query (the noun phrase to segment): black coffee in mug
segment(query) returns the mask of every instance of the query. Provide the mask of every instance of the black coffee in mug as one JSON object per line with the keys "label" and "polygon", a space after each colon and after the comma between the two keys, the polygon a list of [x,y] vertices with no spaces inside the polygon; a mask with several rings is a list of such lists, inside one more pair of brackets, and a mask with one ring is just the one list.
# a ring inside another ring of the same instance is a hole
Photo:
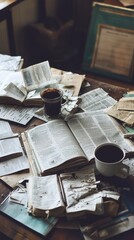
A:
{"label": "black coffee in mug", "polygon": [[110,163],[118,162],[119,161],[123,158],[124,154],[122,150],[122,148],[121,150],[118,146],[114,145],[105,145],[102,147],[98,148],[96,152],[96,156],[100,161]]}
{"label": "black coffee in mug", "polygon": [[126,153],[125,155],[125,150],[117,144],[115,143],[110,143],[106,142],[108,143],[103,143],[96,147],[94,151],[95,162],[96,170],[98,170],[98,172],[104,176],[109,177],[116,176],[124,179],[128,177],[129,173],[129,166],[123,163],[124,158],[125,160]]}
{"label": "black coffee in mug", "polygon": [[48,88],[46,89],[41,92],[41,96],[44,102],[44,110],[47,115],[51,117],[54,117],[60,114],[61,110],[62,99],[62,95],[61,91],[55,88]]}

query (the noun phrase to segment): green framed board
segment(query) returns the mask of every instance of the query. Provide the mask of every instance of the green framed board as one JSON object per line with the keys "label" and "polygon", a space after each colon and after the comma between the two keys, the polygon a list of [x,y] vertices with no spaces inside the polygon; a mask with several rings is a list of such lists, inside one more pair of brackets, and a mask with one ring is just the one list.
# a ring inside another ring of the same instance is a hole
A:
{"label": "green framed board", "polygon": [[129,82],[134,82],[134,10],[129,8],[125,8],[117,6],[102,3],[94,2],[92,8],[92,12],[91,19],[87,36],[87,40],[85,48],[84,55],[82,63],[82,68],[84,71],[91,72],[102,75],[108,77],[117,78],[117,79]]}

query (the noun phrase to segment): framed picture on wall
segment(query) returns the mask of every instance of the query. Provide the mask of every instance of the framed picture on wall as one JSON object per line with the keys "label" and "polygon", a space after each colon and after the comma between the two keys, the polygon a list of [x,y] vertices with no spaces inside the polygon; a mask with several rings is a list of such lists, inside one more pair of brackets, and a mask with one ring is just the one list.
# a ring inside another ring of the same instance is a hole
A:
{"label": "framed picture on wall", "polygon": [[92,15],[88,33],[82,65],[82,69],[88,72],[91,72],[105,76],[115,78],[129,82],[134,82],[134,10],[126,8],[100,3],[94,2],[92,9]]}

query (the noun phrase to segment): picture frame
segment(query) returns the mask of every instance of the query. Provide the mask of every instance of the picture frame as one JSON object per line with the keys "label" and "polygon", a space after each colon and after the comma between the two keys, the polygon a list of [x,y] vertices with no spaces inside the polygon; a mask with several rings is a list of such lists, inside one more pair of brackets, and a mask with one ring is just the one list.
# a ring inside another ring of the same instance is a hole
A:
{"label": "picture frame", "polygon": [[94,2],[92,8],[92,12],[91,19],[87,36],[87,38],[82,65],[82,69],[87,72],[90,72],[102,75],[108,77],[115,78],[119,80],[130,82],[134,82],[134,10],[129,8],[125,8],[113,5],[106,4],[102,3]]}

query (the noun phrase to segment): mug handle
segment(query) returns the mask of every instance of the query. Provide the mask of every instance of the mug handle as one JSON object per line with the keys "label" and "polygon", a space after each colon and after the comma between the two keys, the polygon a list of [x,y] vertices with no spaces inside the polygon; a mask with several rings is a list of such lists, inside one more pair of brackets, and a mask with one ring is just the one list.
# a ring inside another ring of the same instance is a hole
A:
{"label": "mug handle", "polygon": [[124,179],[128,177],[130,168],[129,167],[128,165],[121,163],[119,164],[121,165],[119,165],[115,174],[115,176],[122,178],[124,178]]}

